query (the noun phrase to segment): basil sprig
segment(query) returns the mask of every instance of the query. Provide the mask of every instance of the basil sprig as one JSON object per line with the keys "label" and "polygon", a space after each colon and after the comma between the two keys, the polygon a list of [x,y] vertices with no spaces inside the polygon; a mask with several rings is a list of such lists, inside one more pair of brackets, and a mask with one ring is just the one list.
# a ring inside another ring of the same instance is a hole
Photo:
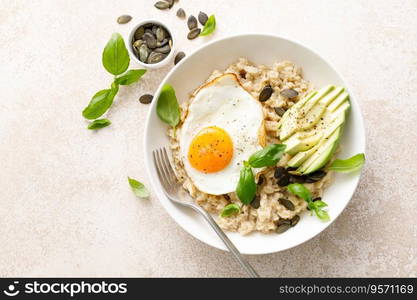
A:
{"label": "basil sprig", "polygon": [[288,191],[297,196],[305,200],[307,203],[308,208],[312,211],[314,211],[318,218],[323,221],[330,221],[330,217],[326,211],[322,209],[327,206],[327,204],[321,200],[313,201],[311,192],[304,185],[297,183],[293,183],[295,184],[289,184],[287,187]]}
{"label": "basil sprig", "polygon": [[284,152],[286,146],[282,144],[271,144],[256,152],[250,156],[249,160],[244,162],[244,165],[240,173],[240,176],[236,190],[237,195],[240,200],[243,204],[250,204],[253,200],[256,194],[257,187],[253,173],[252,168],[258,168],[272,166],[276,165],[282,156]]}
{"label": "basil sprig", "polygon": [[132,178],[128,177],[128,181],[130,186],[132,190],[136,196],[141,198],[145,198],[149,197],[150,193],[149,192],[144,185],[144,184]]}
{"label": "basil sprig", "polygon": [[162,88],[158,100],[156,109],[158,117],[164,122],[175,128],[178,124],[180,120],[180,110],[178,102],[175,93],[175,91],[171,85],[165,84]]}
{"label": "basil sprig", "polygon": [[248,161],[251,167],[258,168],[270,166],[275,166],[282,156],[285,150],[286,146],[285,144],[271,144],[258,151],[251,155]]}
{"label": "basil sprig", "polygon": [[240,172],[240,176],[236,190],[236,193],[240,201],[244,204],[250,204],[253,200],[256,194],[257,188],[257,187],[251,166],[245,161],[244,163],[244,167],[242,168]]}
{"label": "basil sprig", "polygon": [[[119,90],[119,85],[129,85],[137,81],[146,73],[146,69],[140,69],[130,70],[124,73],[128,68],[130,61],[129,55],[122,37],[119,33],[114,33],[103,50],[102,59],[102,63],[104,67],[110,74],[114,75],[114,79],[109,89],[105,89],[98,92],[93,96],[88,105],[83,111],[82,114],[86,119],[91,120],[101,117],[111,106],[115,97]],[[98,124],[105,124],[102,122],[97,122],[94,126]],[[107,127],[108,125],[99,128]],[[87,128],[91,129],[90,126]]]}
{"label": "basil sprig", "polygon": [[232,203],[227,205],[223,208],[223,209],[220,214],[221,217],[228,217],[234,214],[236,214],[240,212],[240,207],[236,204]]}
{"label": "basil sprig", "polygon": [[211,15],[206,22],[204,26],[202,32],[201,30],[200,36],[205,36],[209,35],[214,32],[214,31],[216,27],[216,20],[214,15]]}
{"label": "basil sprig", "polygon": [[337,159],[333,162],[329,168],[331,170],[338,172],[346,173],[353,172],[360,170],[364,164],[365,160],[365,156],[363,153],[359,153],[347,159],[343,160]]}
{"label": "basil sprig", "polygon": [[88,125],[88,129],[93,130],[97,130],[108,126],[111,125],[111,121],[107,119],[98,119],[92,122]]}

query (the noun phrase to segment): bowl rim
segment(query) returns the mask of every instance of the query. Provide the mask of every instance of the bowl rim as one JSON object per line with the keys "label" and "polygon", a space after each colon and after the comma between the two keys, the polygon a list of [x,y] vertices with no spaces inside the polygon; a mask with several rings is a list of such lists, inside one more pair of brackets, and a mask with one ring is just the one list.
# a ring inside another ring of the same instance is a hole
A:
{"label": "bowl rim", "polygon": [[[154,19],[146,19],[142,21],[135,24],[131,29],[128,36],[128,50],[132,59],[137,63],[145,68],[154,69],[160,68],[166,66],[171,60],[174,54],[175,50],[175,38],[168,26],[164,22]],[[137,29],[142,26],[149,23],[161,26],[170,34],[172,42],[171,50],[165,58],[159,62],[155,64],[148,64],[143,62],[138,59],[133,50],[132,40]]]}
{"label": "bowl rim", "polygon": [[[151,167],[152,163],[147,160],[148,152],[152,150],[148,148],[148,142],[149,138],[148,133],[150,125],[151,115],[156,108],[157,96],[160,94],[162,87],[170,76],[175,72],[176,68],[185,62],[189,58],[195,55],[205,48],[217,43],[241,37],[261,36],[265,37],[281,39],[294,44],[309,51],[318,57],[323,61],[339,76],[358,110],[354,112],[358,115],[359,125],[363,134],[363,139],[361,142],[363,146],[362,153],[366,154],[366,131],[362,111],[359,104],[356,100],[356,96],[352,88],[338,70],[334,66],[331,62],[326,59],[316,51],[300,42],[295,39],[276,34],[257,32],[246,33],[230,35],[209,42],[198,47],[171,69],[161,81],[154,95],[154,101],[152,102],[146,118],[143,141],[144,149],[144,158],[147,175],[152,178]],[[263,251],[241,251],[242,254],[251,255],[262,255],[281,252],[295,247],[307,242],[320,234],[333,224],[346,208],[352,199],[353,195],[356,191],[363,173],[363,167],[356,175],[356,181],[347,201],[337,215],[332,216],[332,218],[320,231],[313,235],[292,245],[282,247],[276,250],[270,249]],[[223,244],[213,244],[203,239],[181,223],[178,223],[171,210],[165,208],[165,204],[160,200],[160,195],[166,197],[163,191],[159,191],[159,188],[153,179],[151,184],[156,196],[165,210],[170,216],[182,229],[195,238],[208,245],[220,250],[229,251]]]}

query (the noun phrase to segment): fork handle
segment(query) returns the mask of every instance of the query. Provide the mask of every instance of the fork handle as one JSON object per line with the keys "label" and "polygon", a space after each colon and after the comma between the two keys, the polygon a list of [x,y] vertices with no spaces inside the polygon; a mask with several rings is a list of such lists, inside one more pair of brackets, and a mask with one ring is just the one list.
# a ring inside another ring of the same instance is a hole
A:
{"label": "fork handle", "polygon": [[200,207],[200,206],[194,205],[192,207],[201,214],[214,230],[224,243],[233,255],[234,257],[245,270],[251,278],[258,278],[260,277],[250,264],[246,261],[239,251],[227,236],[224,232],[217,224],[210,214]]}

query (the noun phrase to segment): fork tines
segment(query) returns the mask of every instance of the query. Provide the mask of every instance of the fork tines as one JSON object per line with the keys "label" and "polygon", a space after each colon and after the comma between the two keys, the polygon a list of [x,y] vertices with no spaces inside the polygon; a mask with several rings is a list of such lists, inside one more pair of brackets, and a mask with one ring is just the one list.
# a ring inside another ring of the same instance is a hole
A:
{"label": "fork tines", "polygon": [[153,156],[154,162],[158,176],[163,186],[167,189],[171,188],[172,186],[176,184],[175,174],[173,169],[170,163],[167,152],[164,146],[160,148],[153,151]]}

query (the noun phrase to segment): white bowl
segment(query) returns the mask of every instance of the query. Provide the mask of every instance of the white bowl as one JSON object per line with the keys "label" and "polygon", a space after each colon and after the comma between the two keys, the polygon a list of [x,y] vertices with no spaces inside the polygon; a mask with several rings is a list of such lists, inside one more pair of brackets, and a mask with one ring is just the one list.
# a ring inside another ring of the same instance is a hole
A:
{"label": "white bowl", "polygon": [[[128,37],[128,50],[132,59],[136,61],[137,63],[146,68],[153,69],[155,69],[163,67],[169,63],[171,61],[175,51],[174,46],[175,48],[175,39],[173,35],[168,26],[160,21],[149,19],[150,20],[145,20],[133,26]],[[171,51],[168,54],[163,60],[159,62],[154,64],[150,64],[144,63],[138,59],[133,50],[133,48],[132,41],[135,33],[138,28],[149,23],[157,25],[158,25],[162,27],[168,32],[171,37],[172,41]]]}
{"label": "white bowl", "polygon": [[[240,57],[245,57],[257,64],[272,65],[275,61],[290,60],[303,69],[304,77],[319,88],[327,84],[341,85],[347,88],[350,94],[351,110],[341,143],[342,149],[337,157],[346,158],[361,152],[365,152],[365,134],[363,122],[359,106],[351,89],[342,77],[332,66],[316,53],[299,43],[277,36],[261,34],[245,34],[225,38],[208,43],[185,58],[165,77],[155,94],[147,120],[144,136],[145,158],[146,168],[156,195],[165,209],[177,223],[193,236],[213,247],[226,250],[224,245],[211,228],[202,218],[190,209],[175,205],[168,200],[163,192],[152,161],[152,150],[162,146],[168,147],[169,143],[166,133],[167,126],[158,119],[156,112],[156,103],[162,86],[166,83],[170,83],[175,89],[177,98],[181,102],[186,100],[190,92],[203,83],[214,69],[222,70]],[[307,213],[302,214],[300,222],[294,227],[282,234],[266,234],[256,233],[245,236],[235,233],[226,233],[240,251],[245,254],[266,254],[280,251],[294,247],[314,237],[331,224],[339,216],[350,200],[356,188],[360,178],[360,174],[336,174],[333,183],[324,191],[323,200],[329,205],[328,210],[331,217],[331,222],[322,222],[318,218]]]}

